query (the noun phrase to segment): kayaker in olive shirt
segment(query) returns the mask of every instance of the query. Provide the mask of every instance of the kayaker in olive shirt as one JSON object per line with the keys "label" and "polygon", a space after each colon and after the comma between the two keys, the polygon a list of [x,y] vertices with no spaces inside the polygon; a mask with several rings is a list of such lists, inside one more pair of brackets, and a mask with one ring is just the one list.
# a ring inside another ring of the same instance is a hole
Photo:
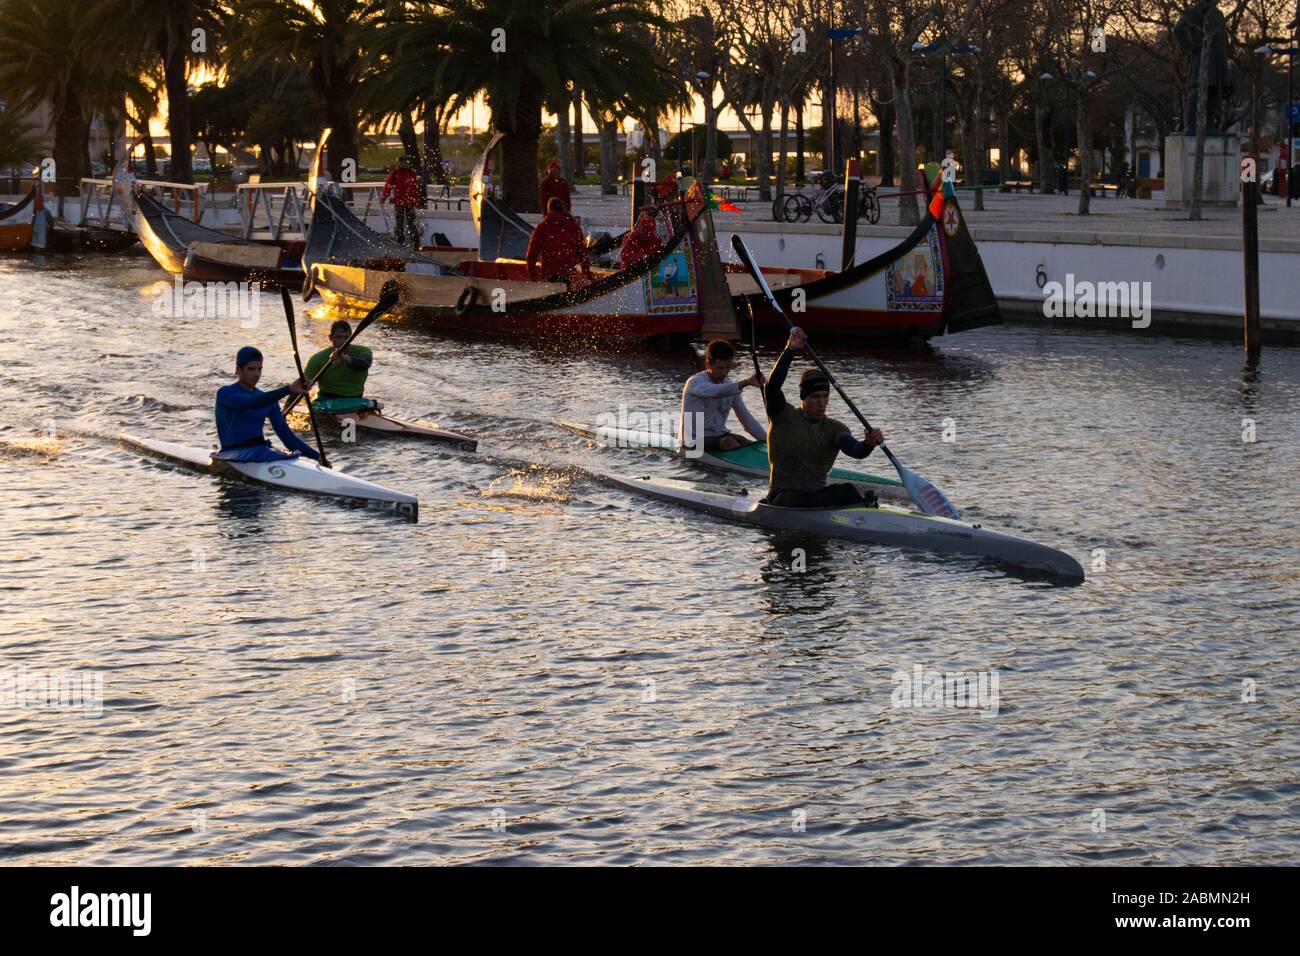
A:
{"label": "kayaker in olive shirt", "polygon": [[373,353],[368,347],[352,344],[326,369],[326,364],[335,350],[341,348],[351,335],[351,325],[345,320],[337,320],[331,326],[330,335],[331,347],[320,350],[309,358],[305,368],[307,378],[315,381],[320,390],[314,401],[318,410],[333,414],[337,414],[382,408],[382,404],[376,400],[364,398],[365,385],[373,360]]}
{"label": "kayaker in olive shirt", "polygon": [[771,505],[796,508],[826,508],[877,502],[873,493],[867,499],[850,483],[827,485],[827,477],[840,451],[854,458],[864,460],[884,439],[881,429],[873,429],[860,440],[854,440],[847,425],[826,416],[831,384],[825,374],[815,367],[804,372],[800,384],[800,406],[787,403],[782,388],[795,353],[805,347],[807,339],[803,329],[792,328],[787,345],[775,365],[763,390],[769,420],[768,437],[770,468],[770,488],[765,501]]}

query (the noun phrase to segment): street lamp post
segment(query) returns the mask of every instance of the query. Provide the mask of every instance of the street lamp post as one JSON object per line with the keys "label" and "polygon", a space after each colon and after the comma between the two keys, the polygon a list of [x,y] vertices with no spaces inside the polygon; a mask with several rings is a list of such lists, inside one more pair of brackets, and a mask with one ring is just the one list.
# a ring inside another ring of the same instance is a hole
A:
{"label": "street lamp post", "polygon": [[[1288,59],[1288,88],[1287,103],[1283,113],[1286,133],[1288,173],[1286,206],[1291,207],[1296,184],[1291,180],[1290,169],[1296,167],[1294,120],[1292,114],[1294,103],[1294,56],[1300,49],[1293,45],[1286,47],[1278,47],[1263,45],[1255,51],[1262,55],[1286,55]],[[1293,30],[1297,23],[1292,23]]]}
{"label": "street lamp post", "polygon": [[946,47],[944,42],[938,41],[928,44],[922,44],[918,41],[911,46],[914,52],[925,54],[941,51],[941,74],[939,108],[939,141],[936,148],[936,159],[941,162],[946,155],[946,89],[948,76],[947,59],[948,54],[961,55],[981,52],[981,48],[976,45]]}

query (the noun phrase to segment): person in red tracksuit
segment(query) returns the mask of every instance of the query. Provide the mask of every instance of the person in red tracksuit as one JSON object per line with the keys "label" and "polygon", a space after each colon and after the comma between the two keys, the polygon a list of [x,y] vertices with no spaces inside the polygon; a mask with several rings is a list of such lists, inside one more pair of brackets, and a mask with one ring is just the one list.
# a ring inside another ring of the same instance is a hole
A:
{"label": "person in red tracksuit", "polygon": [[628,232],[620,248],[620,261],[622,270],[628,270],[643,260],[662,251],[662,243],[657,233],[654,214],[645,210],[640,215],[634,228]]}
{"label": "person in red tracksuit", "polygon": [[592,276],[589,256],[585,240],[578,222],[564,210],[562,201],[556,196],[549,201],[547,214],[532,233],[525,257],[530,279],[554,282],[563,282],[571,286],[579,280],[579,269],[588,281]]}
{"label": "person in red tracksuit", "polygon": [[552,197],[562,199],[564,212],[571,212],[571,199],[569,185],[560,174],[561,164],[557,161],[552,161],[548,167],[548,174],[540,183],[538,189],[539,204],[538,208],[544,213],[549,210],[549,202]]}
{"label": "person in red tracksuit", "polygon": [[411,247],[419,250],[420,228],[418,221],[418,209],[420,198],[420,185],[419,176],[410,157],[403,155],[387,177],[380,199],[381,204],[392,196],[395,215],[395,230],[397,242],[406,245],[408,233]]}

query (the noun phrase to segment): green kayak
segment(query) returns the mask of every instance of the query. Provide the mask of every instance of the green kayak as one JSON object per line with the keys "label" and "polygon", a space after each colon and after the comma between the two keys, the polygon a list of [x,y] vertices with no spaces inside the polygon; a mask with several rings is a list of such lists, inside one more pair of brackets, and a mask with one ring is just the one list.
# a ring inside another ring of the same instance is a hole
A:
{"label": "green kayak", "polygon": [[[683,457],[678,441],[673,437],[656,433],[604,426],[593,427],[568,421],[558,421],[560,426],[597,441],[617,447],[660,451]],[[766,443],[755,443],[735,450],[704,454],[687,459],[718,470],[764,478],[769,478],[769,465]],[[831,481],[853,483],[863,490],[872,490],[879,498],[909,502],[910,498],[900,481],[862,472],[833,467],[828,477]]]}

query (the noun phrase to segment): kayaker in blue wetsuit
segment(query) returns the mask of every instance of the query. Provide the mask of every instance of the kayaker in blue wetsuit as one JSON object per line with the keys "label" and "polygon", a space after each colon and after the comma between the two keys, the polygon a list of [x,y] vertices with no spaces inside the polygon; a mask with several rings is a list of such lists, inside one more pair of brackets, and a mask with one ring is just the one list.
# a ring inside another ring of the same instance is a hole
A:
{"label": "kayaker in blue wetsuit", "polygon": [[[240,349],[236,357],[236,381],[219,389],[216,395],[215,410],[216,425],[221,447],[213,456],[217,459],[245,462],[284,460],[300,454],[319,460],[319,453],[303,441],[289,428],[279,406],[280,400],[291,394],[300,394],[306,390],[300,380],[272,391],[263,392],[256,387],[262,373],[263,357],[259,350],[250,345]],[[282,442],[293,454],[287,454],[272,447],[264,435],[264,424],[267,419]]]}
{"label": "kayaker in blue wetsuit", "polygon": [[840,451],[856,459],[864,459],[885,439],[879,428],[866,433],[863,440],[854,440],[847,425],[826,416],[830,387],[829,378],[818,368],[807,369],[801,378],[799,407],[790,405],[783,394],[782,388],[795,353],[802,350],[807,342],[806,333],[798,327],[792,329],[789,338],[764,387],[764,399],[769,420],[768,439],[770,470],[770,488],[765,502],[776,506],[798,508],[826,508],[877,502],[873,493],[867,499],[850,483],[827,485],[827,477]]}

